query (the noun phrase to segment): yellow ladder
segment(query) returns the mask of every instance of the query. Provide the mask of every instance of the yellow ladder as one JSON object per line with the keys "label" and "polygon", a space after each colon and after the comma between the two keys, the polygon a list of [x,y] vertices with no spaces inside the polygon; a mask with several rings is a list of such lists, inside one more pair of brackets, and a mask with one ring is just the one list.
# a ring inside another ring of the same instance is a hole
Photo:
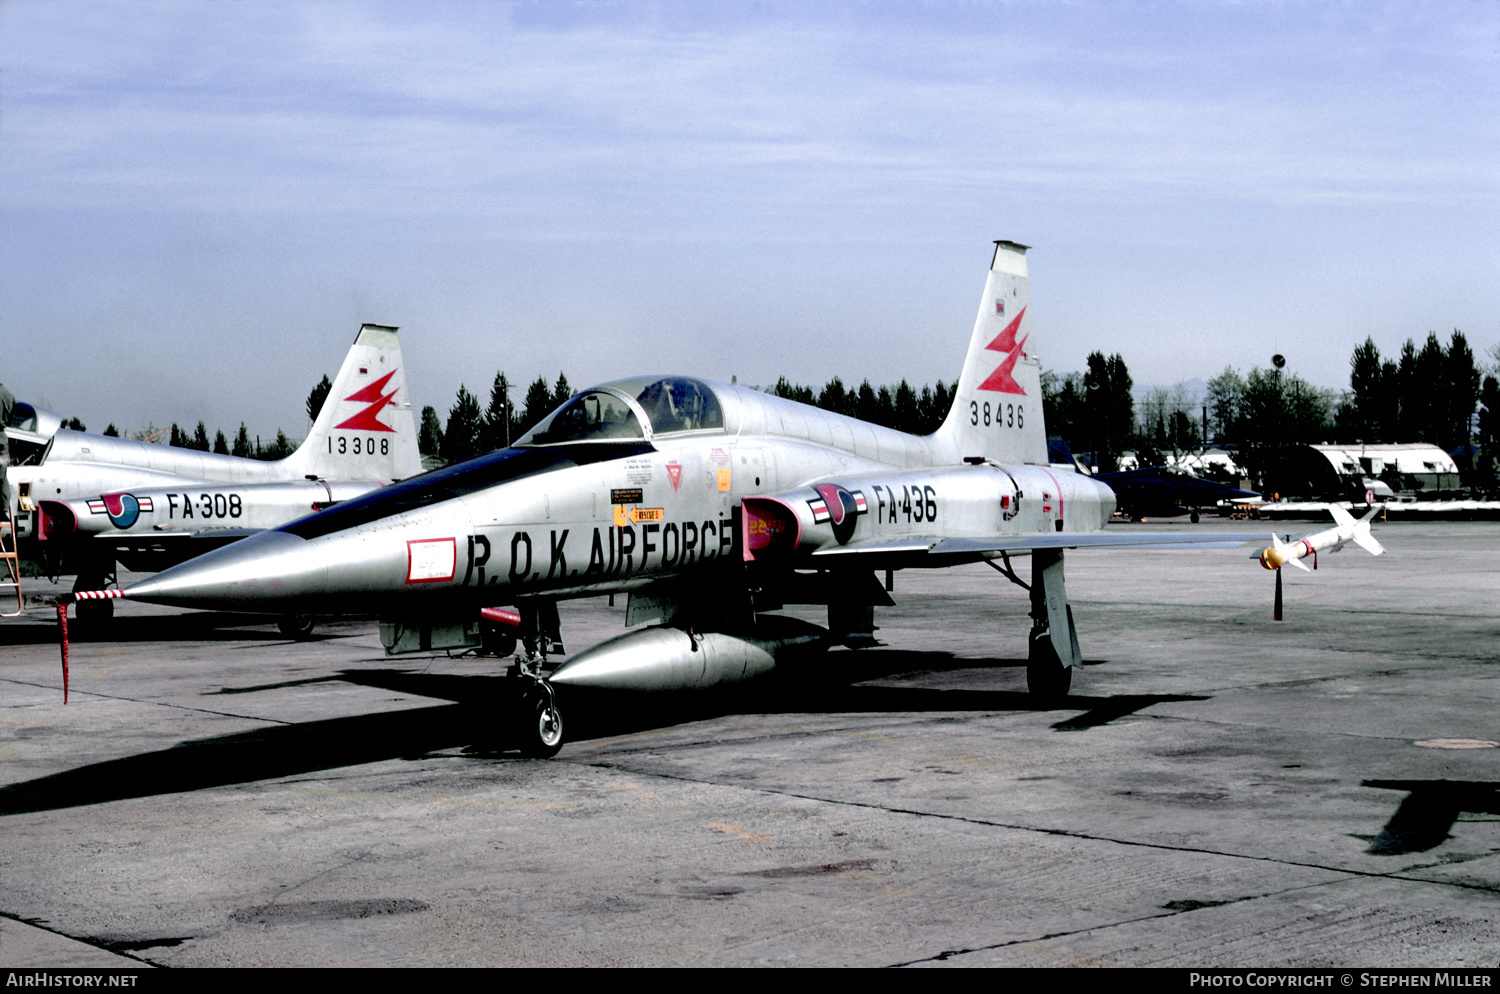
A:
{"label": "yellow ladder", "polygon": [[18,558],[15,546],[14,523],[10,521],[0,521],[0,561],[4,561],[5,571],[0,571],[0,602],[8,601],[8,596],[2,592],[8,588],[14,590],[16,608],[13,612],[0,611],[0,617],[14,617],[22,614],[23,606]]}

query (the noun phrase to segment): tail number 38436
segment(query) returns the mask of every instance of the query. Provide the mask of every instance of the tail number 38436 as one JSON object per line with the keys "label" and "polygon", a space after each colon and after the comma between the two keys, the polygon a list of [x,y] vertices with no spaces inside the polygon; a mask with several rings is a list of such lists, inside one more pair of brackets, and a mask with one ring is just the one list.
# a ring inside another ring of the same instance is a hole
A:
{"label": "tail number 38436", "polygon": [[1003,404],[986,401],[982,404],[977,401],[971,401],[971,425],[988,427],[993,426],[1012,428],[1024,428],[1024,410],[1021,404],[1009,403]]}

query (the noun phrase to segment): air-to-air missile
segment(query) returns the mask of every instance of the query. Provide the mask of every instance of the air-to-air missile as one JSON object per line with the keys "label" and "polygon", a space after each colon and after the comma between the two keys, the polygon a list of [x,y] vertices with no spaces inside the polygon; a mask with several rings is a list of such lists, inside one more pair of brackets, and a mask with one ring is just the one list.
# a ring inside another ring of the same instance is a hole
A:
{"label": "air-to-air missile", "polygon": [[[1029,302],[1026,246],[998,241],[951,411],[934,435],[917,437],[739,386],[680,376],[647,376],[609,382],[576,394],[512,446],[369,493],[215,551],[132,585],[124,596],[167,605],[289,614],[379,613],[382,640],[391,654],[479,646],[486,626],[522,644],[509,670],[524,714],[519,726],[527,753],[551,756],[563,742],[563,714],[555,692],[584,687],[614,692],[697,689],[749,679],[833,644],[874,645],[874,607],[889,605],[893,570],[985,562],[1030,593],[1028,686],[1038,696],[1064,696],[1081,655],[1063,580],[1063,550],[1082,546],[1238,546],[1256,535],[1206,531],[1153,534],[1104,530],[1116,500],[1110,488],[1086,476],[1050,468]],[[556,606],[559,599],[625,593],[628,632],[548,670],[547,655],[564,651]],[[827,629],[772,614],[787,604],[827,605]],[[1031,556],[1029,585],[1012,568],[1016,555]]]}
{"label": "air-to-air missile", "polygon": [[1259,554],[1260,565],[1269,570],[1279,570],[1281,566],[1288,563],[1306,571],[1310,568],[1301,560],[1312,556],[1316,569],[1317,553],[1324,551],[1339,551],[1350,540],[1373,555],[1381,555],[1385,550],[1371,534],[1371,521],[1382,509],[1374,506],[1360,519],[1354,519],[1351,514],[1339,505],[1326,505],[1336,523],[1334,527],[1287,542],[1272,534],[1272,544]]}
{"label": "air-to-air missile", "polygon": [[1273,620],[1283,621],[1283,589],[1281,567],[1289,563],[1305,571],[1311,571],[1302,560],[1310,556],[1313,560],[1313,570],[1317,565],[1317,554],[1321,551],[1339,551],[1347,542],[1352,541],[1373,555],[1381,555],[1385,550],[1371,534],[1371,520],[1383,509],[1379,506],[1372,506],[1362,518],[1357,520],[1347,511],[1335,504],[1326,505],[1336,523],[1335,527],[1310,534],[1294,540],[1284,541],[1273,533],[1271,546],[1264,548],[1257,557],[1264,568],[1275,571],[1276,577],[1273,607]]}

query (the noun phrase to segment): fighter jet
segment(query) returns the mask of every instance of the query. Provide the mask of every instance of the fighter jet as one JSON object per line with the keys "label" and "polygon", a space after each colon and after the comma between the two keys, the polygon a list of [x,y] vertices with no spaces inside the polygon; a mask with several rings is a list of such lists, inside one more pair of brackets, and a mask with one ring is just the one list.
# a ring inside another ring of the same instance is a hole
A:
{"label": "fighter jet", "polygon": [[[918,438],[739,386],[674,375],[641,376],[597,385],[572,397],[512,446],[367,494],[167,570],[125,589],[124,597],[177,606],[279,613],[378,612],[388,653],[477,645],[482,614],[509,629],[522,643],[511,667],[524,752],[550,757],[564,742],[563,699],[583,687],[608,692],[688,690],[744,681],[835,644],[874,644],[874,607],[893,604],[887,591],[893,570],[987,562],[1030,593],[1031,617],[1027,682],[1034,695],[1065,696],[1081,654],[1064,583],[1064,549],[1115,546],[1235,546],[1256,534],[1105,532],[1116,499],[1108,487],[1082,474],[1059,473],[1049,466],[1025,245],[1000,240],[995,249],[953,406],[937,433]],[[556,606],[559,599],[627,593],[626,632],[547,671],[547,654],[563,651]],[[828,605],[827,629],[770,614],[788,603]],[[1029,584],[1012,567],[1018,553],[1032,557]]]}
{"label": "fighter jet", "polygon": [[[158,570],[259,530],[278,526],[313,511],[422,472],[396,327],[362,325],[314,425],[297,452],[279,461],[262,461],[63,429],[55,431],[38,465],[13,467],[8,476],[16,492],[10,505],[18,509],[18,538],[36,543],[54,572],[77,574],[79,591],[103,587],[117,560],[133,569]],[[96,617],[108,613],[110,603],[90,604]]]}
{"label": "fighter jet", "polygon": [[1139,520],[1148,516],[1169,516],[1189,514],[1193,523],[1197,523],[1203,508],[1213,509],[1231,501],[1260,498],[1260,494],[1238,488],[1171,467],[1155,466],[1137,469],[1096,474],[1096,479],[1108,485],[1116,494],[1120,512],[1130,518]]}

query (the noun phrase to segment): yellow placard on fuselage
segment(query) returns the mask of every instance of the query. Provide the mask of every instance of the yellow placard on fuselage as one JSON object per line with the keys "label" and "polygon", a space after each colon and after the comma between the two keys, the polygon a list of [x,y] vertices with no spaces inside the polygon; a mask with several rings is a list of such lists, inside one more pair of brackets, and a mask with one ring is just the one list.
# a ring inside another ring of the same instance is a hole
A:
{"label": "yellow placard on fuselage", "polygon": [[613,523],[618,527],[645,522],[661,522],[665,520],[665,508],[652,508],[630,507],[622,505],[614,505]]}

